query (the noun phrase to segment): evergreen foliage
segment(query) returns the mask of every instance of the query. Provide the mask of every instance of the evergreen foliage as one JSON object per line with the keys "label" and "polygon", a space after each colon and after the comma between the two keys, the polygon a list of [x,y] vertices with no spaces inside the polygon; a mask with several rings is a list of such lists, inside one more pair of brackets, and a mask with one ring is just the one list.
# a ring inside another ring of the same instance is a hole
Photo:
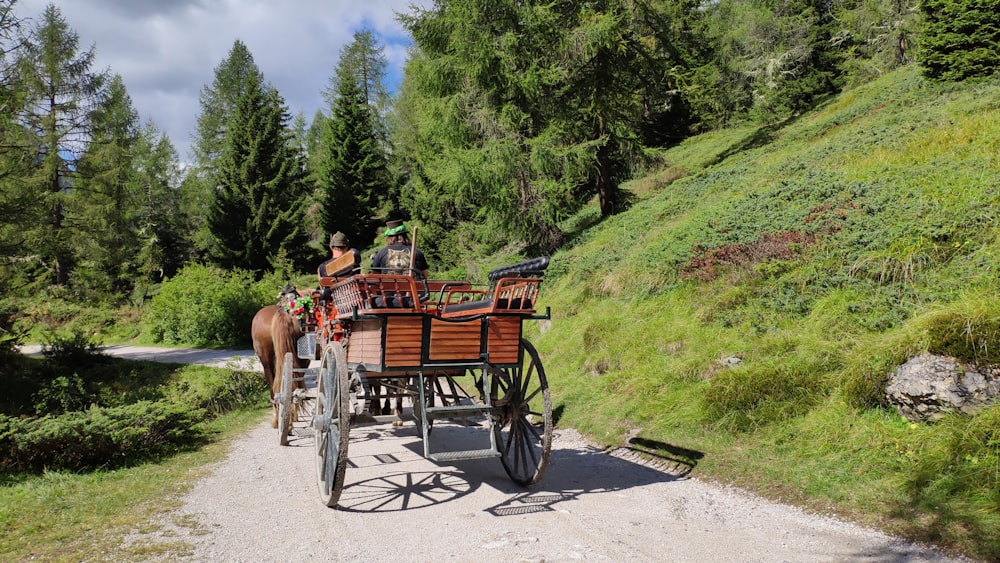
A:
{"label": "evergreen foliage", "polygon": [[385,191],[388,179],[382,146],[375,132],[372,110],[365,100],[364,93],[354,80],[341,80],[330,120],[326,120],[320,147],[322,157],[315,171],[315,177],[322,194],[322,204],[320,215],[322,228],[325,233],[344,232],[355,247],[365,248],[375,240],[373,215]]}
{"label": "evergreen foliage", "polygon": [[382,142],[387,142],[387,132],[385,128],[385,117],[391,102],[391,97],[385,84],[387,62],[382,47],[371,30],[365,29],[354,33],[352,41],[346,45],[340,55],[335,73],[331,76],[329,86],[323,93],[328,106],[333,108],[340,95],[340,88],[343,81],[354,81],[360,89],[364,100],[373,113],[373,130]]}
{"label": "evergreen foliage", "polygon": [[919,60],[928,77],[940,80],[953,81],[990,76],[1000,70],[1000,3],[996,0],[924,0],[920,5],[924,18],[919,55]]}
{"label": "evergreen foliage", "polygon": [[193,228],[189,216],[182,212],[178,155],[170,140],[151,122],[147,122],[140,131],[135,151],[137,194],[137,207],[135,216],[136,268],[137,278],[135,282],[136,304],[141,304],[150,286],[174,275],[193,254],[192,242],[189,235]]}
{"label": "evergreen foliage", "polygon": [[76,275],[80,276],[82,285],[92,290],[121,294],[129,289],[138,273],[135,257],[138,244],[132,226],[136,223],[137,198],[141,193],[138,184],[138,172],[134,156],[139,140],[139,119],[120,76],[112,77],[103,100],[90,117],[92,130],[91,139],[77,165],[80,177],[74,186],[75,197],[69,212],[78,230],[78,239],[74,244],[77,261]]}
{"label": "evergreen foliage", "polygon": [[87,141],[92,132],[88,116],[98,105],[107,74],[93,72],[94,49],[78,52],[78,35],[72,30],[54,5],[49,5],[33,32],[33,40],[28,42],[20,59],[18,79],[23,89],[25,102],[17,118],[26,130],[18,149],[25,152],[25,162],[31,162],[30,170],[21,178],[22,186],[35,203],[24,208],[22,243],[31,249],[47,275],[38,281],[67,285],[73,266],[75,239],[79,234],[67,220],[67,209],[75,195],[73,188],[78,159],[85,151]]}
{"label": "evergreen foliage", "polygon": [[[626,202],[618,184],[643,160],[642,134],[647,110],[668,105],[676,78],[663,70],[679,62],[663,29],[663,14],[652,5],[613,1],[553,4],[499,2],[486,7],[476,2],[446,1],[403,18],[420,51],[409,63],[400,102],[406,113],[399,128],[408,131],[397,147],[411,172],[415,200],[408,203],[410,213],[436,231],[450,230],[446,222],[474,220],[486,224],[488,232],[508,234],[543,251],[551,251],[563,241],[557,222],[593,196],[598,196],[603,217],[622,210]],[[441,207],[457,207],[457,214],[440,215]]]}
{"label": "evergreen foliage", "polygon": [[6,471],[70,470],[75,471],[117,467],[171,453],[200,444],[205,440],[203,428],[198,424],[204,419],[204,412],[189,406],[165,401],[155,402],[146,401],[119,407],[93,409],[31,419],[12,418],[0,415],[0,448],[7,453],[0,460],[0,468]]}
{"label": "evergreen foliage", "polygon": [[305,259],[310,256],[305,215],[307,207],[303,154],[292,144],[288,125],[289,117],[283,101],[273,88],[266,88],[253,73],[247,79],[244,90],[226,127],[226,140],[218,165],[216,194],[208,213],[207,223],[214,241],[210,251],[214,263],[224,268],[242,268],[260,275],[274,267],[279,256],[284,255],[299,268],[306,268]]}
{"label": "evergreen foliage", "polygon": [[259,84],[265,84],[263,75],[257,66],[250,51],[243,42],[237,39],[224,60],[215,68],[213,82],[202,89],[199,98],[201,112],[197,118],[197,130],[193,145],[194,166],[184,178],[182,205],[193,224],[193,244],[201,256],[206,256],[214,243],[205,212],[212,204],[219,181],[218,176],[231,116],[235,114],[238,101],[247,88],[248,81],[252,78]]}

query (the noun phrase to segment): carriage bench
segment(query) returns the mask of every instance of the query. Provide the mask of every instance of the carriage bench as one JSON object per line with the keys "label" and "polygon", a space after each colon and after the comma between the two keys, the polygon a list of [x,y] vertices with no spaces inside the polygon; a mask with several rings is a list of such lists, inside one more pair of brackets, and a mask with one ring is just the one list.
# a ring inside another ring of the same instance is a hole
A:
{"label": "carriage bench", "polygon": [[491,283],[488,289],[477,290],[469,288],[451,288],[438,303],[438,310],[441,317],[452,318],[491,313],[533,313],[542,276],[549,263],[549,257],[539,257],[516,264],[498,268],[489,272],[488,277]]}

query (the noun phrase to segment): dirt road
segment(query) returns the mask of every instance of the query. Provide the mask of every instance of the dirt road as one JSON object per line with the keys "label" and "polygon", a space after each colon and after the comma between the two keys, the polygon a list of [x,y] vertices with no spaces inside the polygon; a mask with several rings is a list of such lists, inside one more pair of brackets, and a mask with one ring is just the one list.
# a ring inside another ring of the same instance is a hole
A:
{"label": "dirt road", "polygon": [[[567,561],[576,560],[701,562],[708,561],[885,561],[912,562],[952,560],[934,551],[853,525],[680,476],[689,468],[669,463],[657,468],[626,455],[611,455],[588,446],[573,429],[557,429],[549,470],[540,484],[528,491],[511,483],[497,459],[435,464],[425,458],[412,421],[400,427],[387,423],[351,428],[348,474],[338,510],[321,505],[316,487],[313,442],[302,422],[288,447],[279,447],[276,432],[263,422],[233,444],[231,454],[183,499],[184,504],[157,532],[129,538],[132,543],[186,542],[192,546],[190,553],[170,555],[169,560],[222,561]],[[473,449],[483,430],[464,424],[438,421],[431,436],[432,449]]]}

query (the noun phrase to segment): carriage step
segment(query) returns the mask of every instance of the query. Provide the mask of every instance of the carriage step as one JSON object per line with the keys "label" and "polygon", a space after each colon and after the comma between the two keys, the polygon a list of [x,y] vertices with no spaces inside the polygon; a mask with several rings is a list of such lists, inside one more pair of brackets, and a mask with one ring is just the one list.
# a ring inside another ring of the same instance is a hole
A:
{"label": "carriage step", "polygon": [[491,412],[492,408],[479,405],[451,405],[453,406],[429,407],[424,410],[430,418],[436,419],[445,418],[455,418],[473,415],[484,415]]}
{"label": "carriage step", "polygon": [[494,449],[483,449],[481,450],[469,450],[459,451],[441,452],[430,454],[428,458],[436,462],[478,459],[500,457],[500,453]]}

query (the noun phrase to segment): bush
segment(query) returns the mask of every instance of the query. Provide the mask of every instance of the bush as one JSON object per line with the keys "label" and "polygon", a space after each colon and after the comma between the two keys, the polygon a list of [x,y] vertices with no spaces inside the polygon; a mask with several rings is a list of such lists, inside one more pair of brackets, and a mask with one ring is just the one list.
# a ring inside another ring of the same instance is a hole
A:
{"label": "bush", "polygon": [[96,397],[87,390],[83,378],[74,372],[71,376],[58,376],[44,385],[33,397],[36,413],[40,415],[62,413],[83,409]]}
{"label": "bush", "polygon": [[170,386],[166,393],[168,399],[197,407],[205,410],[210,418],[239,408],[265,406],[268,395],[268,389],[262,374],[229,366],[225,369],[207,368],[189,366],[185,371],[183,380]]}
{"label": "bush", "polygon": [[199,265],[188,265],[173,278],[164,282],[159,293],[152,301],[148,327],[154,341],[177,344],[234,346],[250,344],[250,321],[259,308],[275,300],[273,295],[265,295],[261,288],[255,286],[252,276],[249,272],[237,270],[229,272],[216,268]]}
{"label": "bush", "polygon": [[117,467],[156,457],[200,444],[205,438],[200,422],[205,416],[204,410],[166,401],[151,402],[143,401],[128,406],[109,408],[92,408],[88,410],[32,419],[24,419],[0,416],[0,452],[4,452],[0,462],[0,467],[8,471],[81,470]]}
{"label": "bush", "polygon": [[80,331],[75,330],[67,333],[59,333],[51,332],[46,335],[42,348],[42,354],[46,361],[48,371],[56,373],[63,371],[74,371],[86,366],[103,363],[109,357],[103,353],[99,344]]}

